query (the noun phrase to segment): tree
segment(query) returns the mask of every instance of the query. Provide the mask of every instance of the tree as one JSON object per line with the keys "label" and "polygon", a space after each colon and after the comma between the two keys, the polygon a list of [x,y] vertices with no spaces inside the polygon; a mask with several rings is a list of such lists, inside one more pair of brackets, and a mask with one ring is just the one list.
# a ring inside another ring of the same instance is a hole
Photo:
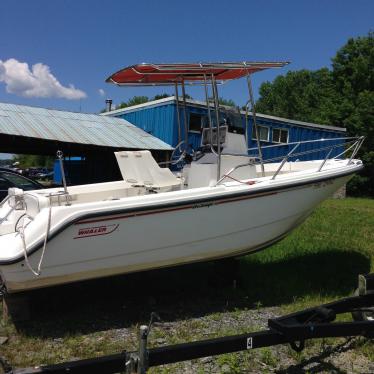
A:
{"label": "tree", "polygon": [[374,197],[374,84],[374,32],[369,32],[367,36],[355,38],[350,38],[346,44],[340,49],[332,60],[333,74],[336,89],[336,93],[340,98],[337,113],[337,120],[346,127],[351,136],[362,135],[366,137],[363,145],[358,155],[363,161],[365,165],[365,169],[356,177],[351,181],[350,186],[353,193],[358,195],[364,192]]}
{"label": "tree", "polygon": [[126,102],[121,102],[118,106],[117,104],[116,109],[120,109],[129,107],[145,103],[149,101],[149,98],[146,96],[134,96]]}
{"label": "tree", "polygon": [[[157,100],[173,96],[174,95],[163,93],[161,94],[157,94],[152,98],[150,98],[146,96],[135,96],[125,102],[122,102],[115,107],[115,109],[120,109],[129,107],[145,103],[153,100]],[[186,99],[193,99],[191,95],[186,94]],[[101,113],[105,113],[107,109],[103,109],[99,112]],[[225,104],[223,105],[227,105],[229,104]]]}
{"label": "tree", "polygon": [[335,112],[339,101],[335,94],[335,88],[332,73],[326,68],[315,71],[304,70],[296,71],[290,71],[284,76],[278,76],[272,83],[268,82],[263,83],[260,87],[260,98],[256,104],[256,108],[257,112],[267,114],[309,122],[314,122],[324,124],[332,124],[332,116]]}
{"label": "tree", "polygon": [[54,162],[55,158],[53,156],[33,155],[27,155],[19,154],[13,156],[12,163],[17,162],[19,162],[19,166],[22,168],[37,167],[46,167],[50,168],[53,167]]}
{"label": "tree", "polygon": [[[236,107],[237,107],[236,103],[231,99],[224,99],[226,98],[219,97],[218,100],[219,105],[223,106]],[[208,99],[210,103],[214,103],[214,99],[213,97],[209,97]]]}
{"label": "tree", "polygon": [[362,91],[373,91],[374,87],[374,32],[369,32],[366,37],[350,38],[346,44],[340,49],[332,60],[333,74],[337,90],[344,95],[345,99],[351,99],[355,100]]}
{"label": "tree", "polygon": [[226,99],[221,97],[220,96],[218,100],[220,105],[226,106],[235,107],[237,106],[235,102],[231,99]]}
{"label": "tree", "polygon": [[374,48],[374,32],[369,32],[367,36],[349,39],[345,45],[338,51],[332,61],[332,70],[325,68],[315,71],[304,70],[289,72],[284,76],[279,76],[272,82],[266,82],[260,86],[260,97],[256,104],[257,112],[322,124],[343,126],[347,128],[348,134],[352,136],[363,135],[366,139],[358,155],[365,162],[365,168],[357,177],[353,178],[348,187],[349,192],[353,194],[368,195],[374,196]]}
{"label": "tree", "polygon": [[[193,100],[193,97],[191,95],[187,94],[185,94],[185,98],[188,99]],[[179,99],[182,100],[183,96],[181,95],[179,95]]]}
{"label": "tree", "polygon": [[162,94],[158,94],[154,96],[153,100],[157,100],[170,97],[173,96],[165,93]]}

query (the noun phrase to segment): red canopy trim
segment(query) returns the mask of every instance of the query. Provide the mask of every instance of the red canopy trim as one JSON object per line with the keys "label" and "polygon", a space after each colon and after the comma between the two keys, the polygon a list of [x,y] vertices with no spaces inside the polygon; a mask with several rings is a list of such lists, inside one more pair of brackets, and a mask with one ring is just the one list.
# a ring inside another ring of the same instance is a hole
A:
{"label": "red canopy trim", "polygon": [[136,85],[172,85],[182,81],[192,84],[199,84],[204,83],[204,76],[209,82],[214,75],[215,80],[222,82],[243,77],[250,74],[270,68],[281,68],[290,62],[230,62],[228,63],[187,63],[165,64],[150,64],[146,63],[130,66],[122,69],[108,77],[105,82],[121,85],[127,85],[131,86]]}

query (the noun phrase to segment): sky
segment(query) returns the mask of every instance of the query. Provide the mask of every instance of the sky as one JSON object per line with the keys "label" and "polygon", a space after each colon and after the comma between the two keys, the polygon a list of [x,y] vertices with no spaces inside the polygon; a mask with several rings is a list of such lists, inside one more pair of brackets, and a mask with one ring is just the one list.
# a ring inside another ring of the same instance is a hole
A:
{"label": "sky", "polygon": [[[292,61],[287,67],[255,74],[252,79],[256,98],[260,84],[290,70],[317,69],[330,66],[331,59],[348,38],[363,35],[374,29],[374,0],[317,0],[217,1],[166,1],[80,0],[0,0],[0,102],[4,102],[92,113],[98,112],[104,108],[106,98],[112,98],[115,105],[136,95],[153,96],[158,93],[173,93],[166,88],[121,88],[105,83],[105,79],[114,72],[125,66],[143,62],[258,61]],[[227,83],[220,90],[220,96],[233,100],[240,106],[247,100],[245,80]],[[197,99],[204,97],[201,89],[187,89],[187,93]]]}

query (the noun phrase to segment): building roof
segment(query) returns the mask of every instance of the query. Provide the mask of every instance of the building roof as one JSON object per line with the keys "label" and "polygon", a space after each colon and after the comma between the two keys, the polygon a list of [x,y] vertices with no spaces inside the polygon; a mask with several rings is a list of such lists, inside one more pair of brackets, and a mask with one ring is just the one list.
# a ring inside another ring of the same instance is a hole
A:
{"label": "building roof", "polygon": [[118,148],[135,149],[168,150],[172,150],[172,147],[159,139],[149,134],[123,119],[119,118],[102,116],[95,114],[78,113],[12,104],[0,103],[0,134],[49,140],[70,143]]}
{"label": "building roof", "polygon": [[[266,119],[286,123],[297,126],[304,127],[340,132],[346,132],[346,128],[342,127],[334,126],[312,123],[275,116],[258,113],[256,113],[256,118]],[[118,115],[128,113],[139,110],[154,107],[161,106],[167,103],[175,102],[176,100],[175,96],[171,96],[166,98],[160,99],[129,107],[115,110],[108,112],[103,113],[100,115],[109,116]],[[186,103],[193,106],[206,107],[206,102],[196,100],[186,99]],[[180,103],[183,103],[181,98],[179,98]],[[245,111],[241,111],[242,114],[245,114]],[[210,105],[214,108],[213,104]]]}

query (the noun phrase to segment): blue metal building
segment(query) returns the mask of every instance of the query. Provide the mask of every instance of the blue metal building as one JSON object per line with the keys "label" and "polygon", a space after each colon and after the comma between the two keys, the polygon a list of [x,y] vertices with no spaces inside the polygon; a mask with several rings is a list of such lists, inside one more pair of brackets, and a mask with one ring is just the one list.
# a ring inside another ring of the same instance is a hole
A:
{"label": "blue metal building", "polygon": [[[188,133],[188,143],[196,150],[200,145],[202,127],[208,126],[208,111],[205,103],[193,100],[186,100],[186,117],[181,100],[179,104],[180,118],[180,130],[178,125],[177,106],[175,97],[169,97],[164,99],[157,100],[126,108],[103,113],[102,115],[123,118],[152,135],[175,147],[185,136],[186,128]],[[346,128],[309,123],[262,114],[256,114],[257,121],[264,159],[268,159],[283,155],[290,147],[289,143],[308,140],[341,138],[346,136]],[[297,151],[301,152],[320,148],[324,146],[335,144],[343,144],[343,140],[330,141],[325,144],[318,143],[309,143],[300,145]],[[250,114],[248,120],[249,127],[248,145],[249,149],[257,147],[255,135],[253,131],[253,122]],[[326,151],[319,151],[299,157],[300,160],[323,159],[326,155]],[[233,109],[228,107],[220,107],[220,122],[225,120],[233,114]],[[245,128],[246,116],[244,111],[236,111],[236,124]],[[344,147],[337,147],[330,156],[338,155]],[[212,104],[211,116],[215,123],[215,112]],[[282,144],[282,146],[265,148],[269,145]],[[187,126],[185,126],[184,116],[187,120]]]}

